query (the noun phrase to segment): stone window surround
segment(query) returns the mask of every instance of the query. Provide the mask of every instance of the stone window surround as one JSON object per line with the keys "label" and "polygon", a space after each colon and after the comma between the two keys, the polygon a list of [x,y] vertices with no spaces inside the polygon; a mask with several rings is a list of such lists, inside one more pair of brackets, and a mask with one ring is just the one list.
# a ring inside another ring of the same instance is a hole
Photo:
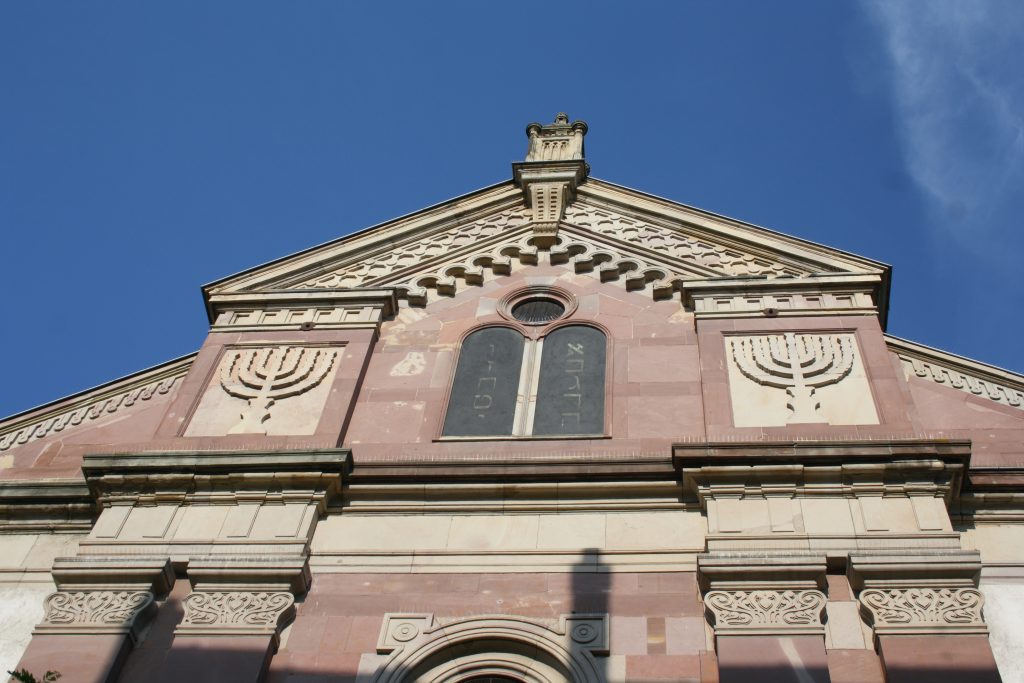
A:
{"label": "stone window surround", "polygon": [[[526,342],[523,355],[523,369],[520,375],[520,392],[525,385],[530,393],[520,396],[525,407],[531,399],[536,400],[543,349],[535,347],[531,352],[530,345],[540,346],[539,342],[557,330],[564,327],[581,326],[594,328],[605,336],[606,346],[603,390],[605,399],[603,432],[599,434],[565,435],[544,435],[522,434],[475,436],[447,436],[442,434],[451,398],[451,393],[459,366],[458,355],[453,365],[444,398],[445,409],[441,414],[435,428],[434,442],[467,441],[545,440],[582,440],[611,438],[611,384],[613,375],[611,346],[609,342],[612,337],[608,329],[596,321],[574,318],[575,304],[571,308],[567,305],[566,313],[558,319],[543,325],[528,325],[511,318],[511,313],[502,313],[509,320],[475,326],[464,332],[459,342],[459,351],[468,338],[475,333],[488,328],[501,327],[512,329],[521,334]],[[561,301],[562,297],[551,293],[562,291],[556,288],[541,287],[518,290],[502,299],[504,309],[510,311],[512,305],[526,298],[548,293]],[[518,406],[512,432],[519,430],[521,419]]]}

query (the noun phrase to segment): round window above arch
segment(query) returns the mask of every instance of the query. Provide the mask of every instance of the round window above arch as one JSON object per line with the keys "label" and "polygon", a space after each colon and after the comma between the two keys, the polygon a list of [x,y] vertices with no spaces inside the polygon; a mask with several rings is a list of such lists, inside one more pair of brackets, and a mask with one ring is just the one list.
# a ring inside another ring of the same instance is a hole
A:
{"label": "round window above arch", "polygon": [[544,286],[535,286],[518,290],[506,296],[499,302],[498,311],[503,317],[527,325],[544,325],[570,316],[576,309],[576,300],[570,293],[560,288]]}

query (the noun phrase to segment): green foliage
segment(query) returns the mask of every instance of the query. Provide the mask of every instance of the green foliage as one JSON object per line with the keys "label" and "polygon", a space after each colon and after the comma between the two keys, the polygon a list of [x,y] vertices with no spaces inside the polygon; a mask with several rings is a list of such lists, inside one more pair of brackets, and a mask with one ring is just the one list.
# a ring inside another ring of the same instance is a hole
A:
{"label": "green foliage", "polygon": [[14,680],[23,683],[52,683],[61,677],[61,673],[56,671],[47,671],[41,680],[37,678],[26,669],[21,669],[17,671],[8,671]]}

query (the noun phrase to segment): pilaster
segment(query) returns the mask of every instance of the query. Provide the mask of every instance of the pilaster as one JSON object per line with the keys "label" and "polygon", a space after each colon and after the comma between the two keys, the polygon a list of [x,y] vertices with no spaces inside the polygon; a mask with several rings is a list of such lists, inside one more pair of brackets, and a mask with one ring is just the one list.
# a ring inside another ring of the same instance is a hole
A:
{"label": "pilaster", "polygon": [[99,683],[116,680],[126,657],[144,636],[145,630],[156,611],[155,600],[164,597],[174,583],[174,574],[167,558],[137,557],[78,557],[55,559],[52,574],[58,590],[44,600],[44,619],[36,628],[18,667],[32,672],[57,671],[63,675],[74,674],[74,680]]}
{"label": "pilaster", "polygon": [[885,666],[887,680],[893,683],[907,683],[966,680],[997,683],[1000,679],[990,648],[983,616],[984,597],[977,587],[981,571],[980,554],[975,551],[909,551],[902,553],[850,553],[848,571],[851,587],[857,592],[862,615],[872,627],[876,645]]}
{"label": "pilaster", "polygon": [[829,681],[824,641],[825,629],[822,619],[826,603],[826,559],[823,554],[737,553],[717,552],[698,557],[699,580],[707,617],[714,629],[720,679],[724,683],[761,680],[800,683]]}

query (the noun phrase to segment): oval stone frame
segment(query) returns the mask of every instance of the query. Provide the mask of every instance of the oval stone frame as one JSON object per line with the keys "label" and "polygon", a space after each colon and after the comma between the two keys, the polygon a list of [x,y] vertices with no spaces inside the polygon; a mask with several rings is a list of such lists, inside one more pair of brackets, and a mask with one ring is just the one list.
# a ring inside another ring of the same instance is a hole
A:
{"label": "oval stone frame", "polygon": [[[537,327],[545,326],[571,317],[578,307],[576,299],[570,292],[558,287],[538,285],[519,289],[510,293],[500,299],[497,305],[497,313],[505,319],[516,324]],[[534,322],[520,320],[513,316],[512,311],[516,306],[532,299],[550,299],[562,305],[564,312],[556,318],[549,320]]]}

